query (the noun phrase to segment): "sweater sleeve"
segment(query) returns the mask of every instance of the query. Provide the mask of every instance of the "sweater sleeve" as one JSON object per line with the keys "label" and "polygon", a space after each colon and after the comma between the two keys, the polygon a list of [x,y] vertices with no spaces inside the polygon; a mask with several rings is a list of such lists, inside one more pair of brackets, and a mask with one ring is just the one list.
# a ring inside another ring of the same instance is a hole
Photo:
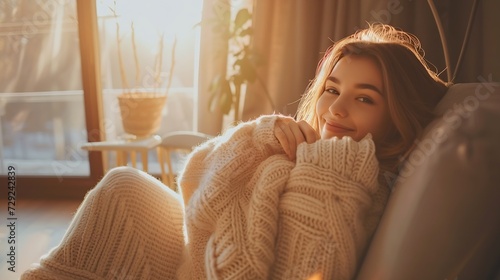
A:
{"label": "sweater sleeve", "polygon": [[[205,259],[209,239],[222,236],[214,233],[217,229],[228,225],[228,221],[234,220],[239,221],[244,220],[247,214],[248,202],[252,192],[248,183],[252,178],[258,166],[270,156],[285,153],[274,135],[274,125],[278,116],[263,116],[253,121],[239,124],[222,135],[215,138],[196,148],[190,155],[186,165],[179,177],[179,183],[184,199],[186,210],[186,226],[188,238],[186,263],[181,267],[181,275],[191,275],[195,278],[206,278],[205,272],[205,265],[216,258]],[[212,254],[225,254],[218,251]]]}
{"label": "sweater sleeve", "polygon": [[306,279],[318,273],[325,279],[352,279],[357,266],[371,233],[366,231],[365,220],[372,203],[373,196],[377,191],[378,162],[375,157],[374,143],[369,135],[359,142],[355,141],[348,137],[317,141],[312,144],[301,144],[298,148],[296,166],[291,170],[289,180],[279,203],[279,230],[276,251],[278,255],[273,270],[272,279]]}
{"label": "sweater sleeve", "polygon": [[275,251],[276,235],[278,230],[277,223],[279,217],[278,208],[279,199],[288,180],[290,171],[295,164],[285,155],[280,154],[269,157],[261,163],[248,183],[246,189],[251,192],[250,197],[242,197],[232,200],[230,204],[221,215],[221,217],[217,222],[217,227],[207,243],[206,260],[207,279],[269,279],[269,271],[275,259]]}
{"label": "sweater sleeve", "polygon": [[246,180],[253,173],[251,167],[255,168],[258,164],[270,155],[284,153],[283,149],[277,140],[274,135],[274,124],[279,115],[266,115],[249,122],[245,122],[227,130],[225,133],[206,142],[195,149],[188,158],[185,166],[178,176],[178,180],[179,184],[185,204],[187,205],[193,193],[209,179],[214,176],[222,180],[228,181],[234,179]]}

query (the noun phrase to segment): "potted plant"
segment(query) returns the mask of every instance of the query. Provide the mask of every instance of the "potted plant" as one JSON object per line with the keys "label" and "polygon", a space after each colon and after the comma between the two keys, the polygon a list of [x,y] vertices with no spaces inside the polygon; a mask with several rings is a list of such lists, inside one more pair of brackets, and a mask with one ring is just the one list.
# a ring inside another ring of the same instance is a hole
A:
{"label": "potted plant", "polygon": [[[214,23],[214,30],[218,31],[223,39],[228,41],[228,64],[230,65],[225,72],[215,76],[210,86],[209,91],[211,95],[209,102],[211,112],[218,106],[224,115],[229,115],[232,111],[233,115],[233,123],[241,119],[240,107],[242,97],[247,85],[261,79],[259,78],[255,69],[262,64],[262,60],[259,55],[255,52],[251,46],[251,41],[253,33],[252,24],[252,15],[248,8],[242,8],[237,12],[233,21],[229,21],[230,13],[224,13],[218,18],[211,21]],[[271,104],[273,104],[268,92],[264,89],[264,93]],[[230,22],[229,30],[223,27],[227,22]]]}
{"label": "potted plant", "polygon": [[[135,36],[135,29],[133,23],[131,25],[131,41],[135,71],[135,83],[133,87],[130,86],[127,76],[125,63],[122,52],[120,33],[120,26],[117,20],[116,25],[117,52],[119,63],[120,75],[122,83],[123,92],[118,97],[118,101],[124,132],[136,138],[141,138],[150,136],[157,132],[161,124],[161,114],[166,102],[172,79],[175,62],[175,56],[176,40],[174,39],[171,56],[172,61],[167,78],[162,71],[162,65],[164,46],[164,35],[160,36],[158,52],[156,56],[153,71],[148,71],[149,77],[142,77],[137,48]],[[111,9],[116,19],[117,17],[115,1],[115,8]],[[144,81],[140,87],[141,79]],[[162,85],[166,82],[165,89]]]}

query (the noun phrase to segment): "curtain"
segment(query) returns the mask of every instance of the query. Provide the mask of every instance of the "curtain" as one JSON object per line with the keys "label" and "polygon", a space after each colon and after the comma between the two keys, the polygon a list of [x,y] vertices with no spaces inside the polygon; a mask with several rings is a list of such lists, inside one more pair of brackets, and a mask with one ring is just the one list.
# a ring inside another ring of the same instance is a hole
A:
{"label": "curtain", "polygon": [[[220,32],[214,32],[214,27],[204,22],[209,22],[216,17],[220,17],[225,13],[230,12],[230,0],[204,0],[203,5],[202,13],[200,47],[199,76],[198,81],[198,99],[197,130],[210,135],[216,135],[220,133],[222,129],[222,114],[217,107],[214,112],[210,111],[209,105],[210,95],[209,90],[211,82],[216,75],[225,71],[227,63],[227,56],[219,54],[227,53],[227,41],[220,40]],[[229,29],[229,21],[227,25]]]}
{"label": "curtain", "polygon": [[78,90],[82,89],[80,70],[80,60],[75,58],[75,48],[78,49],[78,43],[75,39],[77,34],[76,1],[67,1],[64,5],[48,2],[17,1],[0,3],[2,9],[0,15],[0,63],[2,71],[0,78],[0,92],[5,93],[32,92],[38,92],[58,90]]}
{"label": "curtain", "polygon": [[[399,0],[316,0],[312,1],[300,0],[254,0],[253,13],[253,26],[254,30],[253,47],[263,58],[264,64],[257,68],[258,80],[247,87],[242,118],[245,121],[261,115],[275,112],[293,116],[297,110],[298,102],[308,84],[314,76],[317,64],[324,52],[333,42],[353,33],[358,29],[366,27],[368,23],[379,22],[389,24],[414,34],[419,38],[426,53],[426,58],[441,75],[442,79],[447,80],[445,59],[437,26],[427,1]],[[500,38],[494,31],[495,26],[500,26],[500,18],[495,13],[500,10],[500,2],[495,0],[483,0],[478,2],[468,44],[463,55],[462,63],[454,82],[480,82],[485,79],[489,81],[500,79],[500,68],[499,60]],[[464,37],[468,19],[474,0],[435,0],[445,30],[450,56],[451,67],[453,72],[457,62]],[[215,119],[211,116],[208,118],[200,112],[200,124]],[[200,78],[200,86],[206,89],[208,81]],[[202,48],[212,48],[216,42],[212,42],[208,46],[204,44],[202,35]],[[201,110],[207,107],[200,98]],[[202,56],[201,62],[211,60]],[[226,61],[219,61],[220,65],[225,65]],[[205,2],[221,2],[215,0]],[[207,69],[202,66],[203,71]]]}
{"label": "curtain", "polygon": [[[469,40],[464,52],[462,62],[457,72],[454,82],[458,83],[463,82],[484,82],[483,78],[490,81],[500,81],[500,36],[496,28],[500,25],[500,18],[498,14],[500,11],[500,1],[494,0],[477,0],[477,8],[475,12],[475,16],[471,26]],[[443,20],[445,25],[449,46],[452,67],[454,68],[458,59],[462,42],[465,35],[466,25],[473,6],[473,0],[462,0],[454,1],[448,0],[446,6],[442,7]]]}
{"label": "curtain", "polygon": [[[496,27],[500,25],[500,17],[496,16],[500,9],[500,1],[494,0],[477,0],[477,4],[475,9],[468,42],[464,50],[463,58],[457,71],[456,68],[467,28],[469,18],[474,6],[474,0],[434,0],[441,21],[445,32],[450,58],[450,74],[456,73],[453,83],[479,82],[490,77],[497,82],[500,78],[500,56],[498,52],[500,48],[500,37],[496,31]],[[441,74],[442,79],[447,80],[445,59],[438,30],[430,9],[428,1],[420,1],[400,0],[395,2],[399,2],[402,8],[400,13],[392,17],[389,23],[414,34],[419,38],[426,53],[427,60],[431,62]],[[380,1],[378,8],[383,8],[384,1]]]}
{"label": "curtain", "polygon": [[[387,5],[387,1],[318,0],[315,1],[292,0],[278,0],[274,1],[256,0],[254,7],[254,45],[258,53],[263,55],[265,63],[264,67],[258,69],[260,81],[250,85],[247,90],[243,115],[243,120],[250,119],[262,114],[276,112],[288,115],[294,115],[301,97],[310,81],[314,76],[318,62],[328,47],[334,42],[358,30],[367,26],[367,22],[379,21],[386,22],[391,20],[392,14],[399,12],[400,8],[392,4],[388,7],[380,7]],[[263,93],[267,91],[273,102],[268,102]]]}

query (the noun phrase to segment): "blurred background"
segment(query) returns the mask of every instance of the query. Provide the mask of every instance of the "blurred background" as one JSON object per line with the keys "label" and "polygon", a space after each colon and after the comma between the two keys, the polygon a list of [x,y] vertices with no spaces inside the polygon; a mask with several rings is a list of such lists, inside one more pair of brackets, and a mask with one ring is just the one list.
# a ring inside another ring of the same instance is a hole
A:
{"label": "blurred background", "polygon": [[[451,74],[454,83],[467,82],[498,81],[500,77],[500,38],[495,29],[500,23],[496,12],[500,11],[500,2],[493,0],[445,0],[433,1],[387,0],[368,1],[326,0],[305,1],[297,0],[159,0],[123,1],[101,0],[89,1],[67,0],[0,0],[0,149],[0,170],[3,175],[9,165],[17,166],[21,177],[37,179],[38,185],[82,186],[86,190],[103,174],[93,170],[91,166],[102,166],[102,158],[92,158],[79,147],[85,142],[120,139],[124,134],[116,97],[125,90],[121,80],[117,44],[120,39],[126,75],[134,88],[149,88],[146,77],[152,73],[159,51],[159,40],[163,36],[162,76],[170,75],[171,53],[176,40],[173,76],[158,135],[181,130],[201,131],[213,135],[220,133],[228,124],[224,110],[229,104],[211,86],[217,76],[225,78],[242,70],[246,76],[241,100],[237,106],[241,109],[238,116],[229,116],[230,120],[248,120],[260,115],[275,112],[294,115],[301,95],[314,75],[318,61],[333,42],[375,22],[385,23],[415,34],[420,39],[428,60],[446,81]],[[441,38],[430,5],[431,1],[435,5],[445,36],[449,55],[445,57]],[[90,67],[90,72],[99,74],[99,80],[90,86],[82,74],[82,67]],[[159,173],[156,153],[150,152],[150,173]],[[134,46],[142,75],[137,80]],[[235,54],[242,45],[247,53],[245,60]],[[97,60],[88,56],[88,51],[96,49]],[[243,9],[249,13],[247,17],[236,17]],[[85,22],[95,22],[97,28],[91,29]],[[239,23],[244,33],[236,32]],[[93,38],[91,43],[81,38]],[[446,69],[446,58],[451,68]],[[82,29],[89,34],[83,37]],[[235,60],[246,63],[235,64]]]}

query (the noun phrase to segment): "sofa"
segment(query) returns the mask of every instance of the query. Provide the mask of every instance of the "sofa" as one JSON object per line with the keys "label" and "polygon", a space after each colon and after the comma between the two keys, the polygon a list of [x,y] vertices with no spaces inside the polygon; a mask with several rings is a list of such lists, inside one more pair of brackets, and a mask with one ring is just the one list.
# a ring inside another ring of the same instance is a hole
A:
{"label": "sofa", "polygon": [[387,176],[387,180],[393,180],[393,187],[387,206],[360,267],[356,279],[408,280],[413,279],[500,279],[500,84],[491,81],[491,75],[487,78],[479,76],[477,83],[456,84],[452,86],[436,108],[438,118],[427,127],[422,137],[415,142],[415,149],[405,158],[398,176]]}

